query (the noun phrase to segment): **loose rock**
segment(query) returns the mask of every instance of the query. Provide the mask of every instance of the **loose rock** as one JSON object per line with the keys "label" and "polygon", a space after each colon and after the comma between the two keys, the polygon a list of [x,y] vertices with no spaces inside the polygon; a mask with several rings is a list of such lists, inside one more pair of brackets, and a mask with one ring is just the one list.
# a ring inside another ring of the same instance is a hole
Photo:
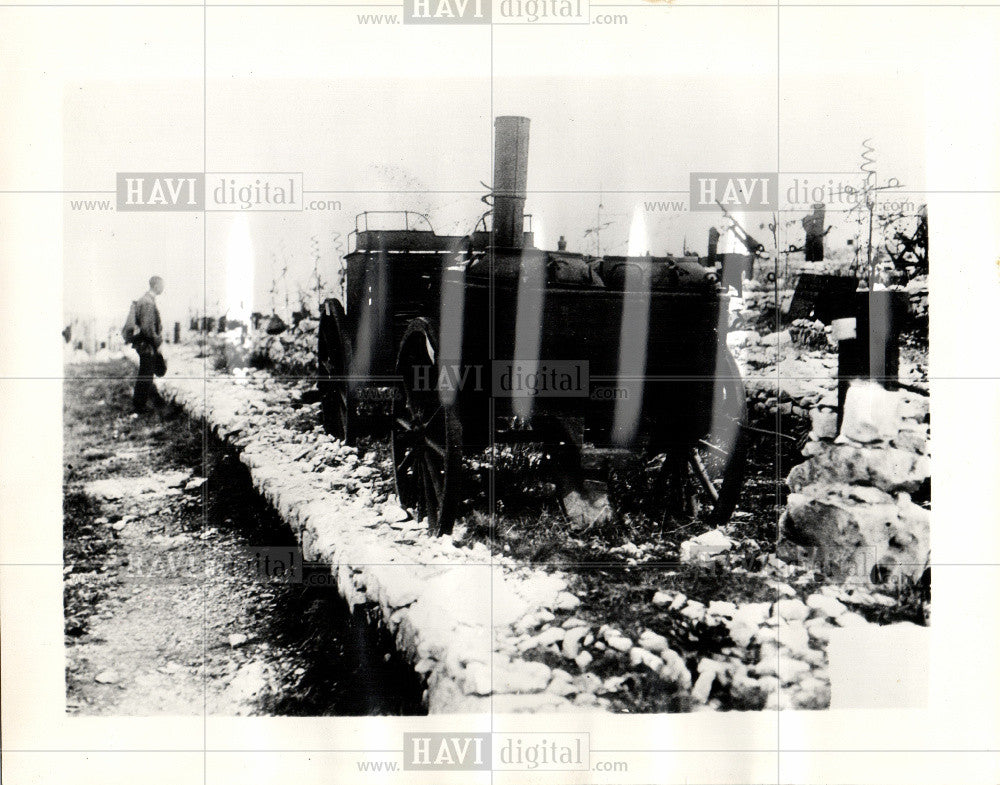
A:
{"label": "loose rock", "polygon": [[809,613],[808,607],[798,599],[785,599],[777,602],[774,607],[775,614],[784,619],[789,621],[802,620],[808,617]]}
{"label": "loose rock", "polygon": [[574,627],[566,632],[562,641],[562,651],[564,656],[568,659],[574,660],[579,656],[581,649],[581,642],[590,629],[586,627]]}
{"label": "loose rock", "polygon": [[835,598],[816,593],[809,596],[806,601],[809,608],[813,609],[818,615],[828,618],[836,618],[846,611],[846,607],[841,602]]}
{"label": "loose rock", "polygon": [[693,562],[709,560],[718,555],[727,552],[733,548],[734,541],[717,528],[682,543],[680,547],[680,561],[685,562]]}

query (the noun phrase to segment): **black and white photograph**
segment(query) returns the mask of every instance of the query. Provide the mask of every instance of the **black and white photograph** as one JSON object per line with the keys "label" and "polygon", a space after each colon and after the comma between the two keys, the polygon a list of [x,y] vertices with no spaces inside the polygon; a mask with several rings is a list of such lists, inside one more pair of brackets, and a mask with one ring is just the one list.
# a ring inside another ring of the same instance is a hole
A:
{"label": "black and white photograph", "polygon": [[[7,6],[12,118],[39,98],[35,137],[12,132],[0,204],[13,227],[3,378],[4,769],[11,782],[271,782],[289,777],[309,782],[995,782],[998,770],[995,645],[997,372],[988,326],[999,291],[996,52],[982,54],[982,89],[939,49],[912,63],[942,15],[961,49],[996,43],[996,8],[822,6],[406,0],[403,5]],[[36,48],[50,21],[59,31]]]}

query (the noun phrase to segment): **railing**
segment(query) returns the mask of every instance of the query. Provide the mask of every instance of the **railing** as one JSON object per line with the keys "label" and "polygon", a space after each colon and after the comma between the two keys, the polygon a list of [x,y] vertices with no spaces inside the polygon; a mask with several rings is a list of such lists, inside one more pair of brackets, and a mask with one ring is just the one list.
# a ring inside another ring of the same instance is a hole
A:
{"label": "railing", "polygon": [[[369,225],[369,216],[380,215],[388,215],[403,216],[404,230],[411,231],[410,218],[412,215],[418,224],[421,222],[426,225],[428,231],[435,233],[427,215],[422,213],[404,210],[383,210],[381,211],[365,211],[355,216],[355,230],[356,232],[373,230]],[[416,225],[412,228],[416,231]],[[363,220],[364,228],[362,228],[362,222]]]}
{"label": "railing", "polygon": [[[432,235],[436,233],[427,215],[419,212],[402,210],[383,210],[381,211],[365,211],[355,216],[355,229],[347,236],[347,253],[351,253],[357,249],[357,237],[359,233],[371,231],[429,231]],[[387,229],[383,227],[375,228],[370,225],[369,216],[402,216],[403,229]],[[480,230],[488,234],[486,219],[493,211],[487,211],[481,215],[471,235]],[[530,234],[533,230],[532,221],[533,215],[525,213],[524,218],[524,231]],[[426,229],[417,229],[420,224],[426,225]]]}
{"label": "railing", "polygon": [[[418,231],[417,227],[421,222],[427,227],[421,231],[428,231],[435,235],[434,229],[427,215],[419,212],[403,210],[382,210],[380,211],[365,211],[355,216],[355,228],[348,236],[348,245],[347,252],[350,253],[357,249],[357,235],[361,232],[385,230],[390,230],[383,227],[376,228],[369,225],[369,216],[402,216],[403,222],[402,231]],[[415,225],[411,227],[411,216]],[[393,229],[397,232],[401,229]]]}

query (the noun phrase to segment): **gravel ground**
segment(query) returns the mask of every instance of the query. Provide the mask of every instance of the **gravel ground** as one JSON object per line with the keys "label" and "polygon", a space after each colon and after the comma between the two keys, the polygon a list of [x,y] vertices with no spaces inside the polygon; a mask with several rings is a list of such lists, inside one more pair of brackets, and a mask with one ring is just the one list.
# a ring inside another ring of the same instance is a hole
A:
{"label": "gravel ground", "polygon": [[[259,578],[254,547],[294,548],[294,535],[253,491],[244,466],[176,408],[138,418],[130,414],[132,364],[124,361],[68,366],[65,389],[64,576],[67,712],[83,714],[134,715],[171,714],[233,714],[346,715],[422,713],[421,686],[374,627],[352,615],[333,588]],[[323,569],[306,567],[306,577],[323,573]]]}

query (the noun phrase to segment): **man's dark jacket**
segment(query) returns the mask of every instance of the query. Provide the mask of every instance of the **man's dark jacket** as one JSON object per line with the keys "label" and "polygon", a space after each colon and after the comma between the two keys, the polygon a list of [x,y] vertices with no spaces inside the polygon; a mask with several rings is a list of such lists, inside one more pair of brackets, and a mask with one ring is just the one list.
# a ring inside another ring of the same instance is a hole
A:
{"label": "man's dark jacket", "polygon": [[136,321],[138,328],[132,344],[137,347],[141,344],[149,345],[155,349],[161,345],[163,339],[161,318],[153,296],[148,292],[136,301]]}

